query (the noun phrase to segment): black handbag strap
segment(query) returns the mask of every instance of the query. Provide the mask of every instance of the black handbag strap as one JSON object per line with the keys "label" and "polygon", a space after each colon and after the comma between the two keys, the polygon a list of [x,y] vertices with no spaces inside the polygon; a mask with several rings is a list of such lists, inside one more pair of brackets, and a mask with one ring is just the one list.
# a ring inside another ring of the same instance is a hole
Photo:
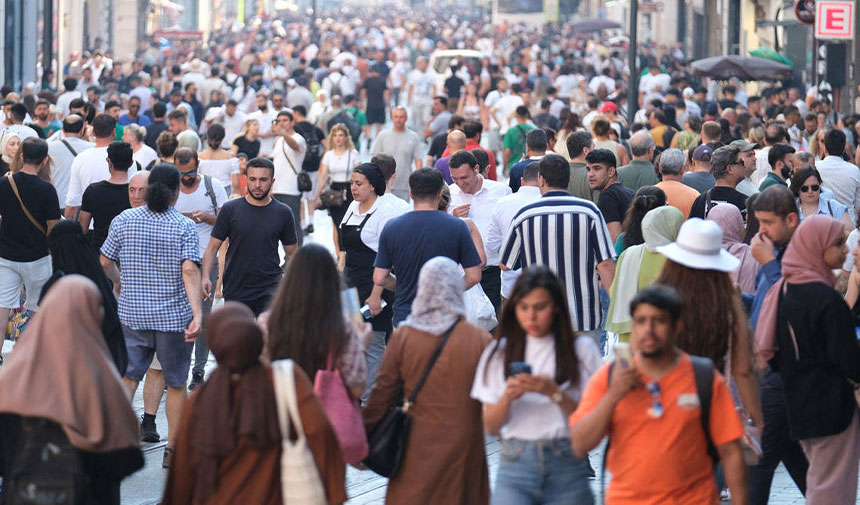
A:
{"label": "black handbag strap", "polygon": [[459,317],[445,333],[441,342],[430,359],[424,372],[413,390],[403,405],[403,410],[404,412],[408,411],[412,404],[413,404],[418,393],[421,389],[439,357],[456,326],[457,326],[463,318]]}

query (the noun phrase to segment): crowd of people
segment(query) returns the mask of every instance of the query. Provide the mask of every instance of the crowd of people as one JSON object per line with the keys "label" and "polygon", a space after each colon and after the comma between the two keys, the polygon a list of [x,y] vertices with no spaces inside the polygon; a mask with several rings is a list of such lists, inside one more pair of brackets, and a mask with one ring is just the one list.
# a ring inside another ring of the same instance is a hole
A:
{"label": "crowd of people", "polygon": [[[642,47],[635,77],[606,37],[577,34],[567,25],[527,28],[420,10],[335,11],[311,24],[298,17],[260,20],[241,29],[214,31],[206,44],[177,43],[168,51],[143,43],[132,61],[121,62],[102,49],[71,55],[62,68],[63,90],[3,87],[0,121],[0,321],[10,321],[4,337],[17,342],[0,369],[0,496],[58,484],[60,474],[83,503],[119,503],[119,482],[143,466],[139,443],[163,440],[155,419],[164,393],[168,426],[162,466],[169,469],[163,503],[341,503],[346,501],[345,464],[376,466],[382,439],[405,436],[389,476],[386,503],[594,503],[589,455],[605,438],[606,504],[768,503],[774,472],[781,461],[808,504],[855,504],[860,458],[858,309],[860,240],[860,114],[839,114],[815,86],[769,84],[756,88],[693,78],[680,47]],[[501,461],[491,490],[484,434],[501,439]],[[332,249],[313,225],[316,211],[326,211],[332,223]],[[483,54],[438,61],[435,50],[474,49]],[[144,414],[137,421],[129,403],[143,381]],[[35,456],[49,444],[57,448],[48,473]],[[410,431],[394,433],[391,412],[409,415]],[[626,102],[630,85],[638,87],[638,104]]]}

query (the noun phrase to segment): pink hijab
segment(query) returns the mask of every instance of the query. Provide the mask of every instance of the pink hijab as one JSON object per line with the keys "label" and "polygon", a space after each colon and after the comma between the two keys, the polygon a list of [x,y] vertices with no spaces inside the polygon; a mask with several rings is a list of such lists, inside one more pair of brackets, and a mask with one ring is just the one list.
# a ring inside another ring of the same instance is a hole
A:
{"label": "pink hijab", "polygon": [[754,294],[756,289],[755,280],[760,266],[753,256],[750,247],[742,241],[745,228],[743,218],[739,210],[735,205],[722,203],[715,206],[708,212],[707,219],[716,222],[723,231],[722,247],[741,261],[739,268],[729,273],[732,281],[739,286],[744,293]]}
{"label": "pink hijab", "polygon": [[782,264],[782,279],[772,286],[764,299],[756,329],[755,338],[760,368],[772,358],[778,349],[776,338],[777,328],[777,314],[779,295],[785,283],[800,284],[820,282],[832,287],[836,284],[837,279],[830,268],[824,263],[824,251],[833,244],[836,239],[845,232],[839,221],[825,215],[816,215],[805,219],[796,230],[783,257]]}

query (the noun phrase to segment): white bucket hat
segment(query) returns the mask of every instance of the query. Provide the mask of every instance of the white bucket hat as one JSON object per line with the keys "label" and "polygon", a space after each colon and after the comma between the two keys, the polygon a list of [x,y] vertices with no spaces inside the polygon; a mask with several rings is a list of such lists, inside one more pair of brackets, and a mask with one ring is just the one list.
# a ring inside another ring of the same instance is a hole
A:
{"label": "white bucket hat", "polygon": [[675,242],[656,248],[657,251],[676,263],[698,270],[713,270],[725,272],[734,271],[740,264],[740,260],[721,247],[722,239],[722,230],[716,222],[708,221],[698,218],[691,218],[682,225]]}

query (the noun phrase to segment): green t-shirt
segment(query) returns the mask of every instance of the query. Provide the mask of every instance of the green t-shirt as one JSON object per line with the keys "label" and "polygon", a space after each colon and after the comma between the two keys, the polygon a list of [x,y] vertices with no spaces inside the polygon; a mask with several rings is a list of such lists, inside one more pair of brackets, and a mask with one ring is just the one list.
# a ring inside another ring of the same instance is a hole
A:
{"label": "green t-shirt", "polygon": [[507,130],[504,136],[503,143],[503,147],[510,150],[510,157],[506,168],[509,170],[512,166],[521,160],[526,151],[526,136],[529,131],[536,127],[528,124],[517,124]]}
{"label": "green t-shirt", "polygon": [[759,187],[760,192],[773,185],[780,185],[787,186],[787,183],[781,179],[773,172],[769,172],[766,176],[762,181]]}
{"label": "green t-shirt", "polygon": [[356,107],[353,107],[345,109],[347,113],[351,115],[357,121],[360,126],[367,126],[368,124],[366,114],[362,111]]}

